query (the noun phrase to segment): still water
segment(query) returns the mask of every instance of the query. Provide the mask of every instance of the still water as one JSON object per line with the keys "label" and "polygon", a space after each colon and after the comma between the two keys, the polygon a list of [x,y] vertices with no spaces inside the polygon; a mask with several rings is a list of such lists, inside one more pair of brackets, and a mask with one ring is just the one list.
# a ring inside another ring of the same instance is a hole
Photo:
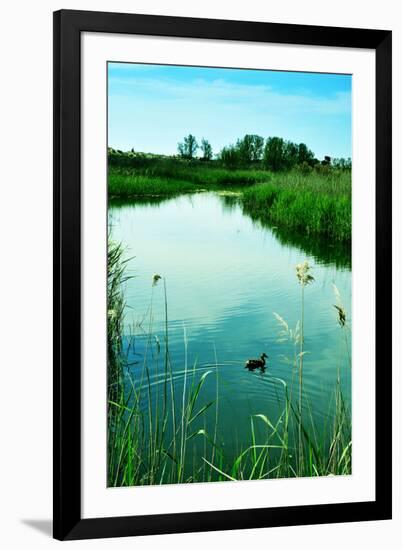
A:
{"label": "still water", "polygon": [[[276,227],[265,227],[244,213],[235,199],[215,193],[197,193],[159,202],[109,203],[109,224],[112,238],[122,243],[129,259],[128,272],[132,277],[124,286],[126,306],[125,326],[126,342],[130,341],[129,352],[130,373],[135,380],[141,371],[152,324],[152,361],[148,361],[152,379],[157,383],[163,359],[157,361],[165,340],[165,301],[163,280],[152,286],[153,274],[159,274],[166,281],[170,355],[175,384],[182,386],[185,366],[200,373],[213,369],[214,375],[208,376],[202,391],[201,401],[205,403],[216,399],[218,373],[219,411],[219,433],[224,435],[224,444],[229,453],[250,443],[250,416],[261,413],[276,419],[283,405],[283,386],[278,379],[290,385],[293,367],[287,361],[293,357],[294,347],[291,342],[281,341],[279,324],[274,312],[286,320],[290,328],[294,328],[301,315],[301,289],[296,277],[295,265],[307,259],[311,265],[315,282],[305,289],[304,388],[315,422],[323,427],[339,370],[345,399],[350,403],[351,387],[350,352],[351,338],[346,342],[337,321],[333,283],[338,288],[351,325],[351,277],[350,260],[330,244],[307,238],[301,241],[279,233]],[[264,351],[269,357],[266,373],[250,372],[243,367],[247,359],[260,356]]]}

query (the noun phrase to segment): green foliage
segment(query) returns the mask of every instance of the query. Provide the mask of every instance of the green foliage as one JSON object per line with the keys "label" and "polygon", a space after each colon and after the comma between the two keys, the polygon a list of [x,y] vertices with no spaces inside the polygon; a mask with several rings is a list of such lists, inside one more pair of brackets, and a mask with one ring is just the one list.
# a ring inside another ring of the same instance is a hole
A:
{"label": "green foliage", "polygon": [[300,149],[298,145],[290,141],[286,141],[284,145],[284,164],[287,169],[292,168],[298,164],[303,164],[308,162],[300,159]]}
{"label": "green foliage", "polygon": [[307,146],[303,143],[301,143],[296,147],[298,148],[297,161],[298,164],[301,164],[305,162],[310,165],[314,164],[315,158],[313,152],[309,150]]}
{"label": "green foliage", "polygon": [[213,154],[212,147],[208,140],[204,138],[202,138],[201,143],[201,149],[203,154],[202,159],[203,160],[208,161],[212,160]]}
{"label": "green foliage", "polygon": [[156,196],[163,195],[172,196],[187,192],[196,191],[196,188],[193,183],[180,180],[170,177],[158,177],[139,174],[133,174],[113,170],[109,170],[108,185],[108,193],[110,198],[123,198],[127,199],[142,196]]}
{"label": "green foliage", "polygon": [[199,147],[195,137],[191,133],[185,137],[183,142],[178,143],[177,149],[180,156],[185,159],[191,159],[195,157],[196,152]]}
{"label": "green foliage", "polygon": [[308,175],[294,171],[286,174],[275,174],[269,183],[259,184],[244,190],[242,201],[244,210],[254,218],[290,229],[301,234],[313,234],[322,235],[339,241],[351,241],[351,189],[350,172],[338,171],[320,175],[313,171]]}
{"label": "green foliage", "polygon": [[332,165],[335,169],[344,170],[351,170],[352,166],[352,163],[350,158],[344,159],[346,158],[335,158],[333,159],[332,160]]}
{"label": "green foliage", "polygon": [[125,305],[122,290],[122,285],[128,278],[126,274],[126,266],[127,260],[123,260],[123,249],[121,245],[110,240],[108,242],[107,265],[107,333],[108,363],[109,399],[116,399],[120,388],[121,379],[122,327]]}
{"label": "green foliage", "polygon": [[227,167],[230,168],[247,167],[260,162],[262,158],[264,143],[264,138],[260,136],[248,134],[241,139],[237,140],[236,144],[227,146],[222,149],[218,157],[221,162]]}
{"label": "green foliage", "polygon": [[314,165],[315,161],[314,155],[307,147],[304,143],[296,144],[290,141],[286,141],[278,137],[272,137],[267,139],[264,150],[264,163],[267,168],[275,172],[293,169],[296,165],[302,165],[306,164],[310,166]]}
{"label": "green foliage", "polygon": [[[280,378],[270,377],[278,398],[279,416],[274,420],[263,411],[250,417],[249,442],[230,455],[226,452],[225,434],[220,432],[218,409],[220,397],[216,382],[216,401],[204,401],[203,388],[208,377],[219,376],[218,363],[202,369],[198,366],[187,367],[187,340],[184,332],[185,361],[181,387],[173,383],[173,370],[169,350],[168,309],[165,280],[160,287],[165,305],[165,341],[153,349],[152,308],[153,294],[158,287],[150,281],[152,295],[149,310],[149,349],[141,366],[134,376],[126,367],[126,359],[121,347],[108,346],[108,364],[116,364],[117,377],[108,370],[108,419],[107,442],[108,446],[107,483],[109,487],[254,479],[308,477],[352,474],[351,416],[342,394],[339,373],[325,419],[325,428],[319,437],[306,390],[301,394],[301,363],[304,357],[303,332],[307,327],[307,318],[292,329],[280,315],[274,314],[278,322],[280,342],[289,347],[288,365],[292,370],[292,380],[289,386]],[[108,265],[108,274],[114,288],[111,293],[113,302],[125,303],[120,285],[125,276],[120,246],[109,242],[110,261]],[[115,325],[116,329],[108,324],[108,337],[122,342],[121,323]],[[344,337],[347,345],[347,313],[338,327],[340,338]],[[192,444],[197,439],[203,440],[203,450],[198,457]],[[158,363],[161,369],[157,385],[151,380],[150,372],[158,372]],[[337,306],[344,311],[338,291]],[[119,308],[120,321],[125,308]]]}
{"label": "green foliage", "polygon": [[264,150],[264,163],[267,168],[275,172],[285,169],[286,165],[285,160],[286,149],[285,146],[285,142],[282,138],[276,137],[272,137],[267,139]]}
{"label": "green foliage", "polygon": [[224,166],[228,168],[237,168],[240,164],[240,158],[238,150],[235,145],[230,145],[222,148],[220,152],[218,157]]}
{"label": "green foliage", "polygon": [[[269,137],[265,142],[263,137],[247,133],[243,138],[237,140],[236,144],[223,147],[214,163],[219,164],[231,169],[237,168],[260,169],[264,167],[271,171],[287,171],[299,166],[307,165],[311,167],[328,166],[337,170],[351,171],[351,159],[338,158],[332,159],[328,155],[320,162],[304,143],[297,144],[278,137]],[[128,152],[123,152],[109,147],[108,154],[109,167],[130,168],[141,169],[152,161],[171,160],[178,157],[137,152],[133,148]],[[179,159],[194,161],[196,153],[200,147],[202,154],[201,159],[205,161],[212,161],[213,156],[211,143],[203,137],[199,147],[195,137],[190,134],[178,146]]]}
{"label": "green foliage", "polygon": [[333,173],[331,166],[328,162],[322,161],[322,162],[315,165],[314,167],[314,171],[319,175],[328,177],[329,176]]}
{"label": "green foliage", "polygon": [[238,152],[239,162],[243,165],[248,165],[260,161],[262,157],[264,143],[264,139],[260,136],[247,134],[241,139],[237,141],[236,148]]}
{"label": "green foliage", "polygon": [[[270,171],[263,170],[260,162],[241,169],[235,167],[238,160],[238,150],[236,145],[222,150],[220,161],[203,161],[199,159],[184,159],[131,153],[121,154],[115,151],[109,151],[109,172],[108,181],[110,198],[128,199],[133,197],[170,196],[207,189],[216,190],[245,187],[241,201],[247,214],[263,223],[272,224],[301,235],[317,234],[339,241],[349,242],[351,238],[351,172],[346,163],[327,165],[317,163],[313,166],[305,160],[291,170]],[[273,148],[287,154],[284,158],[295,158],[295,148],[292,143],[281,140]]]}
{"label": "green foliage", "polygon": [[313,167],[305,161],[302,162],[302,163],[297,166],[298,171],[302,174],[304,175],[308,175],[312,173],[313,169]]}
{"label": "green foliage", "polygon": [[269,180],[270,174],[264,171],[246,169],[233,171],[229,169],[220,167],[219,164],[207,163],[201,160],[194,160],[190,161],[179,159],[142,159],[132,167],[119,168],[114,165],[109,166],[108,187],[110,197],[128,198],[137,196],[162,195],[171,196],[186,192],[196,191],[200,189],[220,189],[227,187],[249,186],[255,183]]}

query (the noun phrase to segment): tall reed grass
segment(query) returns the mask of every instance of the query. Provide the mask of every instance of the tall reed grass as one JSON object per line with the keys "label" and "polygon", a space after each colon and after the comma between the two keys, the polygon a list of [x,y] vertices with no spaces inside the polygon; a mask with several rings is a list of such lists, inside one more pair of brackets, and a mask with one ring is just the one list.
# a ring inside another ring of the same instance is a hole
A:
{"label": "tall reed grass", "polygon": [[347,170],[312,171],[307,173],[297,170],[287,172],[275,173],[260,169],[231,170],[206,163],[158,159],[136,167],[127,167],[109,166],[108,191],[110,198],[131,199],[141,197],[165,197],[204,190],[240,189],[242,193],[240,199],[245,213],[264,222],[276,225],[302,235],[321,235],[337,241],[351,242],[351,172]]}
{"label": "tall reed grass", "polygon": [[156,165],[145,170],[133,170],[126,168],[109,167],[108,188],[109,196],[117,198],[127,198],[141,196],[169,196],[202,190],[209,190],[249,186],[259,182],[267,181],[270,177],[269,173],[261,170],[239,170],[235,171],[217,167],[212,167],[198,164],[193,166],[186,164],[182,166],[180,163],[166,164],[157,163]]}
{"label": "tall reed grass", "polygon": [[245,213],[252,215],[256,219],[278,225],[282,228],[287,228],[300,234],[317,235],[322,235],[334,240],[351,242],[351,177],[349,171],[333,171],[326,174],[311,173],[306,175],[294,171],[289,173],[272,175],[271,181],[245,189],[243,193],[242,202]]}
{"label": "tall reed grass", "polygon": [[[109,243],[108,267],[109,293],[108,338],[108,483],[110,487],[198,482],[336,475],[351,474],[351,423],[350,412],[342,393],[339,371],[327,413],[324,430],[319,430],[307,396],[303,389],[304,334],[306,322],[303,312],[305,287],[313,281],[308,264],[297,266],[297,277],[301,286],[301,320],[293,330],[279,314],[275,314],[280,331],[279,336],[282,341],[290,343],[292,351],[290,360],[293,376],[290,384],[286,384],[282,379],[271,377],[271,381],[281,389],[281,410],[275,421],[263,411],[250,417],[249,441],[239,447],[235,455],[225,452],[225,434],[220,431],[219,408],[220,394],[218,362],[203,369],[196,364],[188,365],[187,336],[183,329],[184,362],[180,384],[174,378],[174,370],[169,348],[169,325],[166,280],[157,274],[150,283],[150,305],[147,319],[146,342],[142,364],[137,367],[135,377],[129,363],[122,336],[122,323],[124,312],[124,298],[121,286],[125,271],[121,247]],[[164,337],[161,343],[153,333],[153,296],[158,287],[163,293],[165,318]],[[347,318],[338,293],[337,308],[340,333],[347,345]],[[215,377],[216,396],[213,401],[206,401],[203,390],[206,380]]]}

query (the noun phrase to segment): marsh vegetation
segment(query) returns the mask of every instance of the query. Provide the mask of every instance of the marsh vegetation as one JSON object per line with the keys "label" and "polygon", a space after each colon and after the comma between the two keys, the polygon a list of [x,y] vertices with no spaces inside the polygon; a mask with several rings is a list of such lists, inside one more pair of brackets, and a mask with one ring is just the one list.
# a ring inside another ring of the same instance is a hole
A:
{"label": "marsh vegetation", "polygon": [[[243,432],[237,446],[228,445],[228,434],[222,429],[221,410],[223,369],[240,369],[240,363],[219,363],[216,348],[214,362],[203,366],[189,360],[188,340],[185,327],[182,334],[183,364],[175,365],[169,342],[169,307],[166,278],[156,275],[149,281],[150,303],[146,318],[142,358],[134,372],[130,364],[130,350],[135,344],[135,337],[124,338],[120,327],[124,326],[124,297],[122,292],[110,292],[108,320],[109,367],[108,434],[108,486],[118,486],[275,478],[309,476],[345,475],[351,474],[351,427],[350,408],[343,394],[339,363],[327,407],[321,420],[317,422],[310,395],[303,385],[303,363],[308,360],[308,351],[305,346],[305,335],[309,330],[309,319],[305,314],[308,286],[317,283],[307,261],[297,265],[294,274],[294,284],[299,287],[298,308],[302,315],[293,329],[279,313],[273,312],[279,344],[287,351],[288,380],[268,373],[267,381],[274,389],[276,401],[268,413],[264,408],[248,417],[248,433]],[[338,289],[333,287],[339,348],[344,350],[343,360],[347,369],[352,368],[347,357],[349,333],[348,318]],[[108,272],[110,289],[120,288],[124,271],[121,246],[109,241]],[[160,292],[163,302],[164,324],[162,333],[153,327],[155,292]],[[215,389],[212,400],[206,391],[207,381]]]}
{"label": "marsh vegetation", "polygon": [[[328,249],[324,255],[308,256],[310,264],[304,264],[304,245],[279,239],[277,229],[249,217],[235,195],[211,192],[110,203],[111,241],[109,245],[109,379],[108,484],[112,486],[351,474],[350,344],[349,289],[350,275],[347,258],[334,259]],[[245,368],[246,360],[264,351],[269,355],[266,372],[250,372]],[[195,251],[192,261],[185,252],[189,245]],[[205,263],[197,252],[201,250],[210,260]],[[339,310],[345,312],[345,322],[341,321]],[[215,222],[207,228],[204,219]],[[343,291],[346,295],[347,306],[343,306]],[[332,285],[334,280],[342,292]]]}
{"label": "marsh vegetation", "polygon": [[351,280],[352,166],[350,158],[334,158],[327,155],[348,155],[351,148],[351,75],[109,62],[108,67],[108,145],[108,248],[108,447],[107,482],[110,487],[346,475],[352,472]]}
{"label": "marsh vegetation", "polygon": [[251,158],[235,164],[224,161],[225,153],[215,160],[209,160],[128,153],[109,150],[109,198],[114,199],[136,199],[142,197],[169,197],[187,193],[216,190],[237,192],[239,201],[243,204],[245,212],[254,218],[294,232],[300,235],[320,235],[336,241],[350,243],[351,233],[351,164],[343,159],[312,162],[310,153],[299,165],[284,159],[269,163]]}

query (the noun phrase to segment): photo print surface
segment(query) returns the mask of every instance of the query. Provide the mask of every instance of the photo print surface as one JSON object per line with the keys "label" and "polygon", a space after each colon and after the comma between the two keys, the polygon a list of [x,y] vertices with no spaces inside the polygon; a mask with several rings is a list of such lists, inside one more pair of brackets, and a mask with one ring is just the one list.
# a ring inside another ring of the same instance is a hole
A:
{"label": "photo print surface", "polygon": [[108,62],[108,292],[107,317],[108,340],[107,483],[109,487],[248,480],[344,475],[352,474],[351,344],[352,135],[351,75]]}

